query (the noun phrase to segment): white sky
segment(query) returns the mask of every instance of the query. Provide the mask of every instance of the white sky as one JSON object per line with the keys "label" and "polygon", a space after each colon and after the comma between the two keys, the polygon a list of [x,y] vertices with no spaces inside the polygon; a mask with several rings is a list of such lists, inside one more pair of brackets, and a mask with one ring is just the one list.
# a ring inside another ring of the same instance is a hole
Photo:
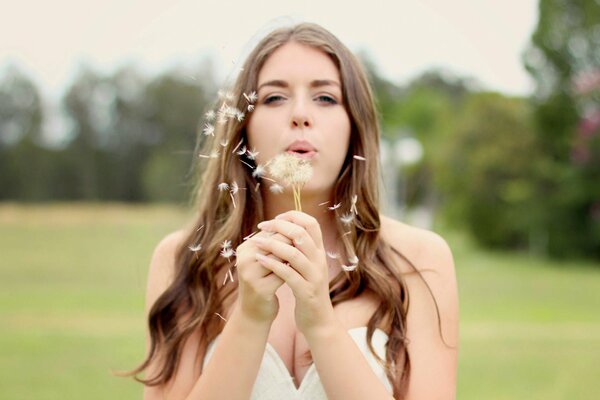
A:
{"label": "white sky", "polygon": [[402,84],[432,66],[444,67],[455,73],[473,76],[483,83],[486,88],[510,94],[527,95],[534,87],[521,62],[521,55],[537,22],[537,1],[533,0],[376,0],[362,1],[353,6],[350,0],[319,0],[291,1],[277,0],[213,1],[172,0],[166,1],[114,0],[92,1],[55,0],[46,2],[29,0],[0,0],[0,70],[10,60],[29,73],[47,95],[57,97],[73,77],[79,63],[84,61],[103,72],[109,73],[122,64],[133,62],[143,71],[154,73],[174,64],[195,65],[203,54],[213,54],[225,75],[234,72],[234,65],[249,48],[258,34],[287,21],[306,21],[317,22],[334,33],[354,51],[364,49],[370,54],[383,74],[394,82]]}

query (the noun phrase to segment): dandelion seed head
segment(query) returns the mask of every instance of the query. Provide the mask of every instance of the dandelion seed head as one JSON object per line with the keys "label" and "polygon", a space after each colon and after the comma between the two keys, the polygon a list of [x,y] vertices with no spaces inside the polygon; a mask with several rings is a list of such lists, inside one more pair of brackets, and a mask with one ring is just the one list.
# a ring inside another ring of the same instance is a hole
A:
{"label": "dandelion seed head", "polygon": [[247,99],[250,103],[254,103],[257,99],[258,97],[256,91],[252,91],[247,97]]}
{"label": "dandelion seed head", "polygon": [[309,161],[301,158],[289,153],[281,153],[270,160],[267,166],[271,175],[275,178],[280,179],[287,185],[304,185],[312,176],[312,167]]}
{"label": "dandelion seed head", "polygon": [[225,248],[220,252],[221,256],[228,259],[234,256],[235,255],[235,251],[233,249],[229,248]]}

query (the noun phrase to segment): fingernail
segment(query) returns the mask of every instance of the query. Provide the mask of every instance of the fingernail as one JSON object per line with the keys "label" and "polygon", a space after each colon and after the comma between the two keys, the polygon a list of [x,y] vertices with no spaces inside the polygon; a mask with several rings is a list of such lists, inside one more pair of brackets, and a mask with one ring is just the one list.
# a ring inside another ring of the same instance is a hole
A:
{"label": "fingernail", "polygon": [[263,221],[261,222],[256,226],[260,229],[265,226],[266,226],[266,221]]}

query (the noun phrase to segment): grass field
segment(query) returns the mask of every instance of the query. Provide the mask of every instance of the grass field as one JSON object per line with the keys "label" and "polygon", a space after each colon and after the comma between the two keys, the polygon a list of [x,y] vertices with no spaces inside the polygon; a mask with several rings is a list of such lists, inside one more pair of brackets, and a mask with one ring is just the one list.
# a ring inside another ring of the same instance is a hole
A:
{"label": "grass field", "polygon": [[[110,370],[130,369],[141,361],[144,351],[144,325],[143,314],[146,273],[153,248],[164,235],[180,227],[189,217],[180,210],[166,206],[78,205],[25,206],[6,204],[0,206],[0,399],[141,399],[141,386],[132,380],[111,375]],[[454,253],[459,283],[461,313],[458,399],[597,399],[600,385],[600,265],[584,262],[551,262],[518,254],[483,252],[474,248],[462,235],[437,231],[447,239]]]}

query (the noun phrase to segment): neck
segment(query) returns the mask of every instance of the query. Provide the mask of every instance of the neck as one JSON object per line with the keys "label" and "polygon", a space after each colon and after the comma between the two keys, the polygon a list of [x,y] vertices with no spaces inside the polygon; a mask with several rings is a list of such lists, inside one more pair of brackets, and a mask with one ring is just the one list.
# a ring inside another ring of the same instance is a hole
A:
{"label": "neck", "polygon": [[[311,192],[302,192],[301,200],[302,212],[310,215],[318,221],[321,230],[325,248],[334,251],[337,247],[337,234],[335,222],[335,213],[327,208],[332,205],[332,193],[320,192],[315,193]],[[293,195],[291,189],[286,188],[285,192],[278,194],[274,194],[267,190],[262,190],[262,195],[264,202],[264,210],[265,220],[269,220],[274,218],[280,214],[295,209]]]}

